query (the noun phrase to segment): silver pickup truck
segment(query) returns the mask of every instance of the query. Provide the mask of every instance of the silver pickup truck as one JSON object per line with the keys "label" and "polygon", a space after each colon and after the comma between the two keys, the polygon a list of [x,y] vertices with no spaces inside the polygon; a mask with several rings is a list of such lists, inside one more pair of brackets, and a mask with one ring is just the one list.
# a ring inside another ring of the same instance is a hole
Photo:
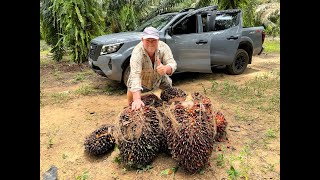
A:
{"label": "silver pickup truck", "polygon": [[134,31],[130,32],[123,32],[110,34],[97,37],[91,40],[88,57],[90,68],[98,74],[119,82],[126,84],[130,70],[129,64],[132,50],[141,40],[142,32],[145,27],[152,26],[158,29],[160,33],[160,39],[169,45],[177,64],[177,69],[175,73],[186,72],[191,72],[212,73],[212,67],[215,66],[225,65],[227,73],[236,75],[242,73],[252,61],[252,56],[261,54],[263,50],[263,44],[265,35],[263,26],[244,28],[242,24],[242,13],[240,9],[234,9],[218,11],[216,6],[209,6],[204,8],[196,9],[190,8],[182,10],[179,12],[161,14],[145,22]]}

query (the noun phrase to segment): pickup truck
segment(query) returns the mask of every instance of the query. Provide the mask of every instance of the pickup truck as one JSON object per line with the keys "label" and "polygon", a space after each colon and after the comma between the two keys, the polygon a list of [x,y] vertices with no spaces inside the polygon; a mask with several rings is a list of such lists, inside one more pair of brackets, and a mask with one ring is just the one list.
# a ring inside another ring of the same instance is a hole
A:
{"label": "pickup truck", "polygon": [[212,67],[224,65],[228,74],[237,75],[243,73],[248,64],[252,64],[252,56],[259,55],[263,52],[263,45],[265,37],[264,26],[252,27],[243,27],[242,22],[242,11],[239,9],[217,10],[217,6],[209,6],[197,9],[191,8],[184,9],[178,12],[163,13],[156,16],[145,22],[134,31],[128,32],[122,32],[99,36],[91,40],[89,50],[88,59],[89,65],[93,71],[100,75],[119,82],[126,84],[130,71],[129,63],[133,48],[141,41],[142,33],[145,27],[152,26],[159,30],[161,40],[168,44],[177,63],[177,69],[174,73],[189,72],[212,73]]}

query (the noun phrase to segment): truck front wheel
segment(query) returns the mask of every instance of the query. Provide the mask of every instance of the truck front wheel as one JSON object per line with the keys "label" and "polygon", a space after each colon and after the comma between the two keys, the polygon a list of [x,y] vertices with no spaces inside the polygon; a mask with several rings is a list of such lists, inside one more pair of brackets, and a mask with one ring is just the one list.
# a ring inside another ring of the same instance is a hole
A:
{"label": "truck front wheel", "polygon": [[242,74],[246,68],[248,64],[249,60],[249,56],[247,52],[246,51],[242,49],[238,49],[236,53],[235,58],[232,64],[226,66],[226,69],[229,74],[235,75]]}
{"label": "truck front wheel", "polygon": [[130,71],[130,64],[128,64],[125,69],[123,73],[123,77],[122,75],[123,79],[122,77],[123,84],[127,87],[127,82],[129,77]]}

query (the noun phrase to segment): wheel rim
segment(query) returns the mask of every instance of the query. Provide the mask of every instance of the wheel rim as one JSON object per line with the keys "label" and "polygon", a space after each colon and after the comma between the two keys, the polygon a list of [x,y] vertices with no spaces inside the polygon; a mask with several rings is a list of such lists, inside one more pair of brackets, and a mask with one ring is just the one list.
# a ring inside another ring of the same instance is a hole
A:
{"label": "wheel rim", "polygon": [[239,71],[243,70],[246,64],[246,58],[244,54],[242,52],[237,58],[235,62],[235,68],[238,72]]}

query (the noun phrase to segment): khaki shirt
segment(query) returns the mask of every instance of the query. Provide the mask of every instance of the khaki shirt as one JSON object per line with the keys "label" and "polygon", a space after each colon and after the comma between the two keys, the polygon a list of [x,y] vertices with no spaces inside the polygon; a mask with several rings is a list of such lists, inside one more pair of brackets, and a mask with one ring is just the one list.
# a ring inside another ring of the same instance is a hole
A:
{"label": "khaki shirt", "polygon": [[[171,66],[172,70],[171,76],[177,68],[177,64],[173,57],[170,47],[164,42],[159,40],[158,44],[158,48],[155,53],[155,62],[153,66],[152,62],[144,48],[142,41],[134,47],[130,61],[130,69],[131,67],[130,73],[127,84],[130,91],[134,92],[138,90],[143,90],[142,85],[150,90],[159,87],[162,76],[157,73],[156,69],[158,65],[157,60],[159,57],[162,64]],[[166,78],[170,78],[165,73]]]}

